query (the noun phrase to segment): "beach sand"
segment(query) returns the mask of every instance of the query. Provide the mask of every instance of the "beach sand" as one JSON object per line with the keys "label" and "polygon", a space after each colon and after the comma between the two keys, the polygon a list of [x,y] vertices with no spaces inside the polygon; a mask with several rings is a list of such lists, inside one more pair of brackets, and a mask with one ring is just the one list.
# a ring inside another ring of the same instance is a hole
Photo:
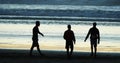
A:
{"label": "beach sand", "polygon": [[97,54],[96,59],[95,57],[91,57],[90,54],[90,52],[89,47],[82,47],[84,48],[80,47],[82,48],[76,47],[76,48],[71,59],[67,59],[66,53],[66,49],[65,51],[64,47],[54,47],[42,45],[41,48],[41,52],[45,54],[45,56],[40,56],[38,52],[37,53],[36,48],[33,52],[34,57],[33,55],[32,57],[30,56],[29,55],[29,50],[31,46],[30,44],[28,45],[18,44],[20,45],[10,45],[0,44],[0,63],[18,63],[16,62],[22,63],[26,63],[24,62],[29,63],[120,63],[120,49],[110,47],[108,48],[99,48],[99,50]]}
{"label": "beach sand", "polygon": [[29,56],[29,50],[25,50],[11,49],[0,49],[0,63],[15,63],[19,62],[20,63],[26,63],[24,62],[31,63],[120,63],[120,53],[110,53],[102,52],[98,52],[96,58],[95,57],[91,57],[89,52],[74,52],[71,59],[67,59],[66,52],[64,51],[60,51],[46,50],[42,50],[40,51],[46,55],[44,56],[40,56],[38,52],[35,50],[33,54],[35,56],[30,57],[32,56]]}
{"label": "beach sand", "polygon": [[[30,49],[32,44],[0,44],[0,48],[3,49],[28,49],[29,50]],[[65,46],[58,46],[46,44],[40,44],[40,49],[43,50],[54,50],[61,51],[65,51]],[[97,49],[99,49],[96,51],[101,52],[109,52],[120,53],[120,47],[114,47],[110,46],[106,47],[99,47],[99,45]],[[78,45],[76,46],[75,44],[74,51],[78,51],[79,53],[79,51],[86,52],[90,52],[90,46],[86,47],[83,47]],[[35,47],[35,49],[36,49],[36,48]]]}

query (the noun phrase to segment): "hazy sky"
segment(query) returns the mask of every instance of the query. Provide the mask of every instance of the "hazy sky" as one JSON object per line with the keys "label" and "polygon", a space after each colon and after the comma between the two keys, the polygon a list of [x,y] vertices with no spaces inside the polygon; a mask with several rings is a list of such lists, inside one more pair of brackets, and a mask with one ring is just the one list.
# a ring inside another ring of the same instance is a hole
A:
{"label": "hazy sky", "polygon": [[0,4],[38,4],[51,5],[93,5],[104,6],[108,5],[106,6],[114,6],[112,5],[119,6],[120,4],[120,0],[0,0]]}

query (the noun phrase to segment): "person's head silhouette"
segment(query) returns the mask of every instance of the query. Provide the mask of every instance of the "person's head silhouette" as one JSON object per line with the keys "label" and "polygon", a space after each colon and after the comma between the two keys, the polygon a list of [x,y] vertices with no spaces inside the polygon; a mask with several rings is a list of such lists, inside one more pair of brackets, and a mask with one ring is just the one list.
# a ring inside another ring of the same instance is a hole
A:
{"label": "person's head silhouette", "polygon": [[36,26],[39,26],[40,24],[40,22],[38,21],[36,21]]}
{"label": "person's head silhouette", "polygon": [[93,24],[93,27],[96,27],[97,23],[95,21]]}
{"label": "person's head silhouette", "polygon": [[69,23],[68,28],[70,31],[71,29],[71,25]]}

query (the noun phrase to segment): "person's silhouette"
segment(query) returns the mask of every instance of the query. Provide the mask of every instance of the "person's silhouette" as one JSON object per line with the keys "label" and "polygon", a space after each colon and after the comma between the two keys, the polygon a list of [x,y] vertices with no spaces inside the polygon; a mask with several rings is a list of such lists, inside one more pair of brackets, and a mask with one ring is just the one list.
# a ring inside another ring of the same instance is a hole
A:
{"label": "person's silhouette", "polygon": [[45,36],[40,32],[38,27],[40,26],[40,22],[38,21],[36,21],[36,24],[34,28],[33,27],[33,31],[32,42],[33,40],[32,46],[30,50],[30,56],[32,56],[32,52],[34,47],[37,47],[37,49],[41,56],[42,55],[43,55],[40,50],[38,40],[38,34],[42,34],[40,35]]}
{"label": "person's silhouette", "polygon": [[[66,44],[65,48],[67,49],[67,57],[70,58],[71,58],[71,56],[73,52],[74,47],[73,43],[74,41],[74,45],[76,41],[75,38],[74,33],[71,29],[71,25],[68,25],[68,30],[65,31],[64,34],[63,38],[66,40]],[[71,51],[69,53],[69,49],[70,47]]]}
{"label": "person's silhouette", "polygon": [[93,25],[92,29],[91,27],[84,41],[86,42],[86,41],[90,34],[90,38],[91,48],[91,56],[93,56],[93,48],[94,46],[94,52],[95,50],[94,54],[95,52],[94,56],[96,56],[97,48],[97,44],[101,43],[100,42],[100,35],[99,31],[96,27],[97,23],[95,22],[94,21]]}

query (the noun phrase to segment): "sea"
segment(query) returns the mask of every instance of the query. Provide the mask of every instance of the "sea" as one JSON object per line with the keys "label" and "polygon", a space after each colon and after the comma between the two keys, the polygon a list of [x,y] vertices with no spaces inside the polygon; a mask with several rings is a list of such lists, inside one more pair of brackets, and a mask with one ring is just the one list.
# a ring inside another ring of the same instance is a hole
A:
{"label": "sea", "polygon": [[[120,48],[120,10],[120,6],[92,6],[82,5],[84,6],[78,5],[48,5],[30,4],[0,4],[0,44],[9,45],[17,45],[21,44],[23,45],[32,44],[32,30],[35,25],[36,20],[37,21],[40,21],[40,25],[39,28],[40,32],[44,34],[44,36],[43,38],[40,34],[39,37],[39,43],[40,45],[44,44],[44,45],[53,47],[58,46],[64,47],[65,45],[65,40],[63,39],[63,35],[64,33],[67,29],[67,25],[70,24],[71,26],[71,28],[74,32],[76,39],[76,46],[81,47],[90,47],[90,39],[88,39],[85,43],[84,40],[89,30],[92,26],[92,23],[95,22],[97,23],[97,28],[99,29],[100,33],[100,43],[98,47],[107,47]],[[1,48],[3,47],[1,46],[0,46]],[[8,48],[10,47],[5,47]],[[20,46],[19,48],[21,48]]]}

